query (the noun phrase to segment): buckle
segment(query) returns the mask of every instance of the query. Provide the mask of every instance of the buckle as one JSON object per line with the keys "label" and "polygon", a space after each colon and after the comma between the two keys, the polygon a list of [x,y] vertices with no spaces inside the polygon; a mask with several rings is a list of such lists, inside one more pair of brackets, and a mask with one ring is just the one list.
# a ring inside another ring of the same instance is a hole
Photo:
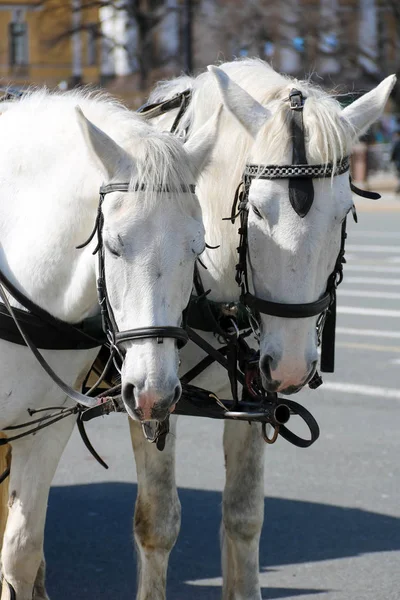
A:
{"label": "buckle", "polygon": [[300,110],[303,108],[304,104],[304,99],[302,94],[301,91],[300,91],[296,89],[292,89],[289,94],[290,108],[296,110]]}

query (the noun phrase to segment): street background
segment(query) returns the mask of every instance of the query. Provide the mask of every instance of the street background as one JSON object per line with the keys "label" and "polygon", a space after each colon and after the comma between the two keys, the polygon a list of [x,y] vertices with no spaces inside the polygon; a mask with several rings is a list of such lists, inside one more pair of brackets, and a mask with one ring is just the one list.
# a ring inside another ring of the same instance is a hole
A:
{"label": "street background", "polygon": [[[303,391],[295,398],[312,411],[322,429],[320,439],[310,449],[297,449],[281,439],[266,451],[265,518],[260,550],[260,566],[264,600],[398,600],[400,596],[400,475],[399,458],[400,394],[399,379],[400,357],[400,198],[385,192],[380,202],[357,200],[359,224],[350,223],[344,281],[339,292],[336,374],[323,376],[326,384],[316,391]],[[114,415],[89,423],[88,431],[95,446],[110,465],[109,471],[103,470],[87,452],[75,430],[60,465],[50,495],[46,535],[49,594],[55,600],[97,600],[135,598],[136,568],[133,546],[132,518],[136,489],[136,476],[126,417]],[[179,417],[177,446],[177,476],[182,507],[182,528],[178,543],[172,553],[168,581],[168,598],[174,600],[216,600],[220,598],[221,574],[218,536],[224,475],[220,422]]]}

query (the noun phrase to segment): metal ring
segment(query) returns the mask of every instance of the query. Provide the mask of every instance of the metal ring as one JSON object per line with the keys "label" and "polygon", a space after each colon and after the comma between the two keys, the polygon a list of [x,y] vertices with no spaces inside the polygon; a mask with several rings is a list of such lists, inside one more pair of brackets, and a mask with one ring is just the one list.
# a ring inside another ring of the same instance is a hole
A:
{"label": "metal ring", "polygon": [[273,425],[269,422],[274,429],[274,433],[272,437],[273,438],[269,438],[266,431],[267,422],[263,422],[262,425],[262,436],[264,440],[267,444],[271,445],[275,443],[277,439],[279,434],[279,430],[280,426],[278,425]]}

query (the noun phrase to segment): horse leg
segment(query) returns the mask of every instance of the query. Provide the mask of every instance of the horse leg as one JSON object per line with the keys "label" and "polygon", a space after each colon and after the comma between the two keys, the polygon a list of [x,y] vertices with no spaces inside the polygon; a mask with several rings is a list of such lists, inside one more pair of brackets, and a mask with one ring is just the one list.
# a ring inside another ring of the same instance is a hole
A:
{"label": "horse leg", "polygon": [[[5,479],[0,485],[0,553],[1,551],[3,537],[8,515],[8,479]],[[0,476],[10,467],[11,449],[9,445],[0,446]],[[6,438],[6,435],[0,432],[0,438]]]}
{"label": "horse leg", "polygon": [[43,576],[44,571],[43,550],[44,529],[49,490],[57,465],[74,426],[74,418],[70,417],[55,424],[45,430],[12,443],[12,459],[9,486],[9,512],[3,541],[2,558],[2,568],[3,582],[1,600],[9,600],[13,597],[10,592],[11,586],[15,592],[16,600],[48,600],[44,587]]}
{"label": "horse leg", "polygon": [[157,449],[155,444],[149,443],[144,437],[140,423],[130,420],[131,435],[137,469],[138,489],[134,519],[134,535],[138,553],[138,587],[137,600],[166,600],[166,578],[169,555],[177,539],[180,527],[180,504],[176,488],[175,473],[175,441],[176,419],[171,418],[171,434],[167,436],[165,448],[162,452]]}
{"label": "horse leg", "polygon": [[223,498],[223,520],[221,530],[223,580],[223,600],[262,600],[259,581],[259,543],[263,521],[264,507],[264,451],[265,443],[261,435],[260,425],[254,423],[225,421],[224,447],[226,474],[226,482]]}

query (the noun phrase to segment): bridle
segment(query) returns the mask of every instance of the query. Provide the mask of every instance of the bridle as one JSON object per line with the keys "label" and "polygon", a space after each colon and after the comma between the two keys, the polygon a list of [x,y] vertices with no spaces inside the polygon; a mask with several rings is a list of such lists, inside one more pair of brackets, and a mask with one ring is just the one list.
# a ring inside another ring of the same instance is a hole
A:
{"label": "bridle", "polygon": [[[336,289],[343,279],[343,265],[345,261],[346,217],[342,223],[340,248],[333,271],[328,278],[326,290],[321,298],[309,303],[292,304],[269,301],[258,297],[250,292],[247,263],[249,251],[248,244],[248,227],[249,193],[251,183],[255,178],[268,180],[289,179],[289,199],[294,210],[302,218],[306,217],[312,205],[314,197],[313,179],[324,178],[341,175],[349,170],[349,157],[345,157],[336,163],[311,165],[307,163],[303,119],[302,113],[305,99],[299,90],[293,89],[289,95],[290,107],[292,111],[292,128],[293,152],[291,165],[268,165],[248,164],[245,169],[242,180],[237,189],[232,208],[230,220],[234,224],[236,218],[240,217],[238,254],[239,258],[236,268],[236,281],[241,289],[240,302],[248,309],[252,322],[258,322],[260,314],[292,319],[320,316],[317,322],[318,340],[322,343],[321,370],[328,372],[334,372],[334,338],[336,314]],[[350,180],[350,186],[353,192],[368,198],[377,199],[379,194],[359,190]]]}
{"label": "bridle", "polygon": [[[79,249],[87,246],[97,233],[97,244],[92,254],[98,254],[98,268],[97,291],[102,321],[102,327],[108,341],[112,354],[118,353],[122,360],[126,351],[120,345],[127,341],[149,339],[155,338],[159,344],[163,343],[164,338],[176,339],[179,350],[188,342],[188,335],[185,329],[179,326],[155,326],[138,328],[124,331],[119,331],[108,295],[106,281],[103,235],[104,218],[102,207],[106,195],[113,192],[146,191],[146,184],[137,184],[133,187],[125,183],[114,183],[101,186],[97,215],[94,228],[88,239],[82,244],[76,247]],[[182,185],[180,189],[184,192],[195,194],[195,185]],[[168,186],[160,186],[156,191],[163,193],[167,193],[171,191]]]}

